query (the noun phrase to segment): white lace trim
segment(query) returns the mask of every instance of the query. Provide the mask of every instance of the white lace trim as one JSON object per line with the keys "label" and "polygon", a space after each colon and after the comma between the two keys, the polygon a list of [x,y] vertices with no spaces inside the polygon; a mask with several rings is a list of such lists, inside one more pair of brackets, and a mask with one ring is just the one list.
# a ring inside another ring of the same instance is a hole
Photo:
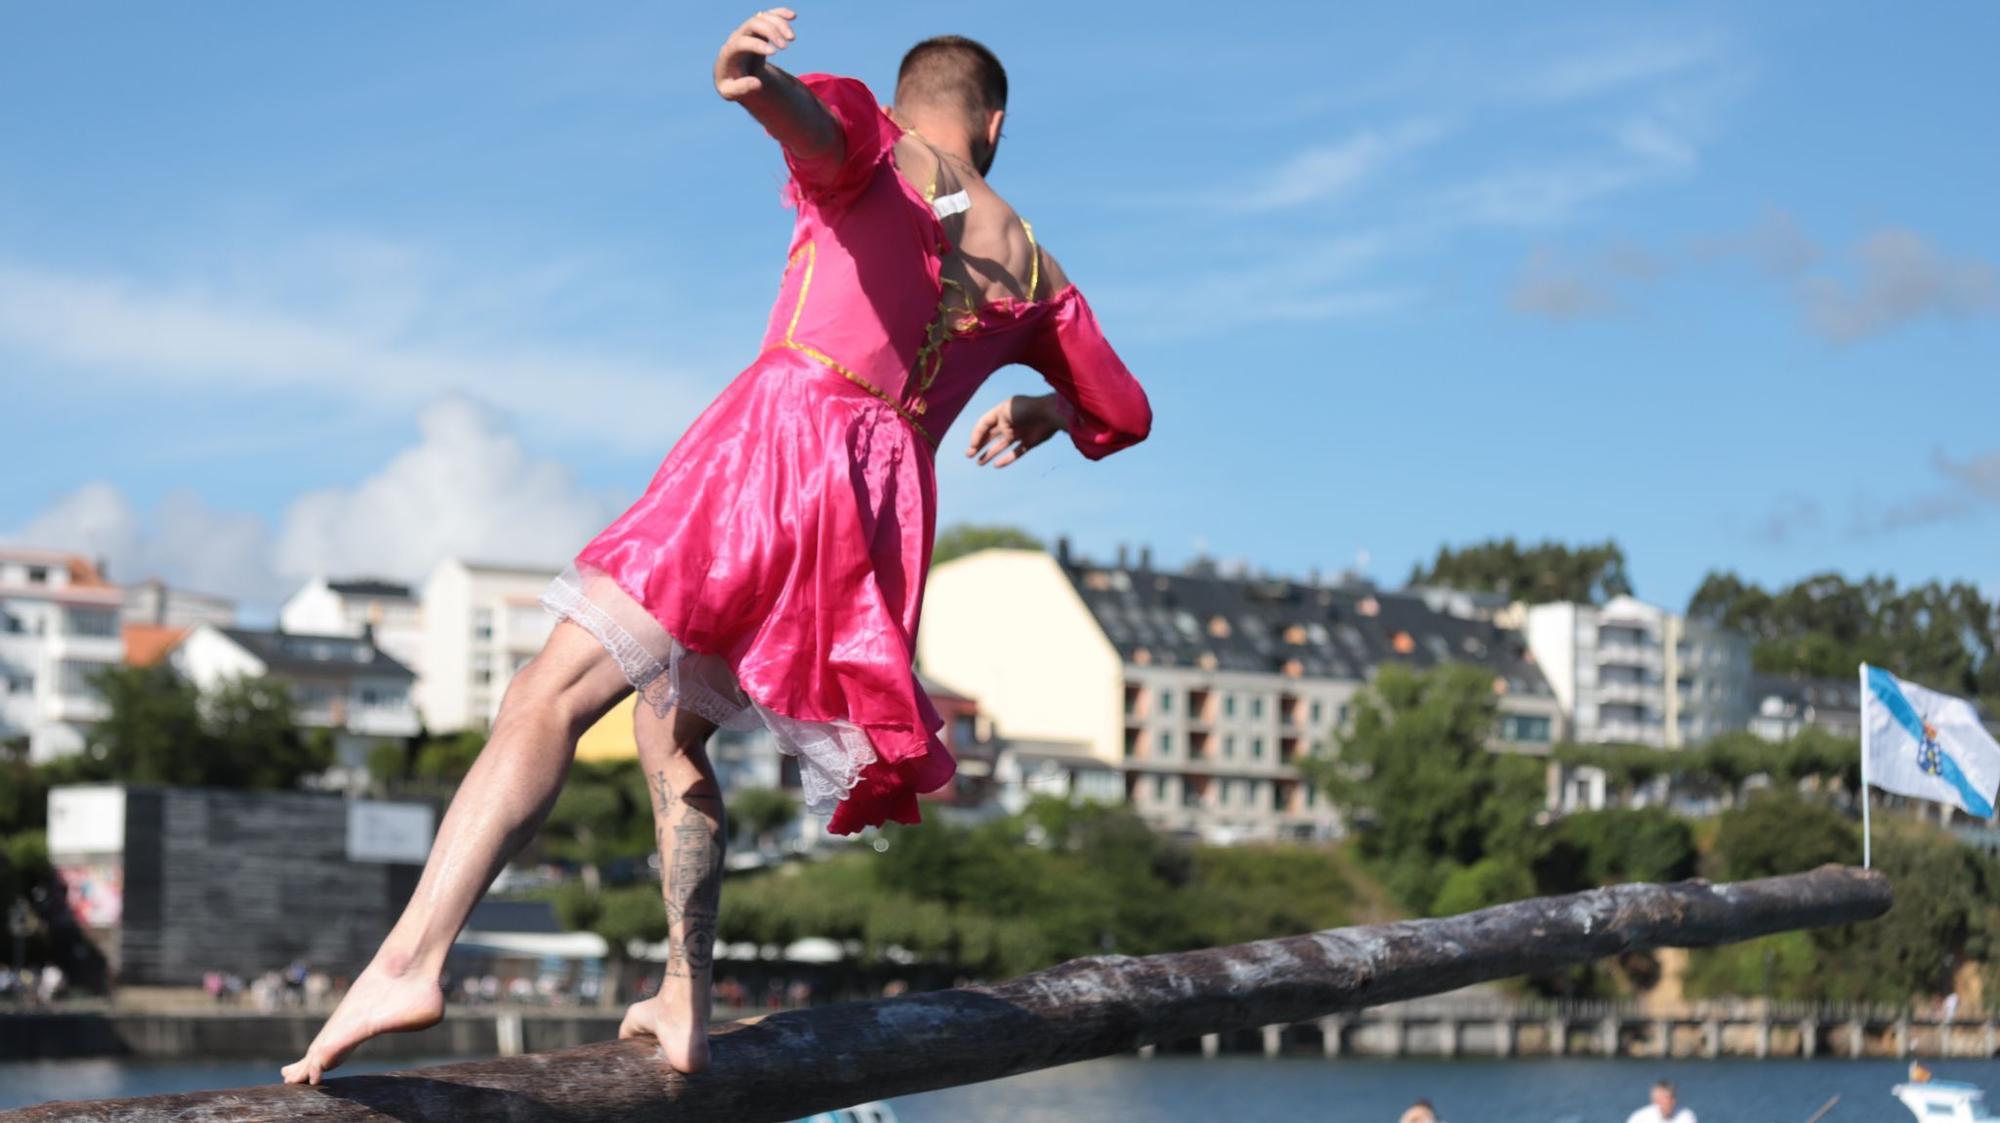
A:
{"label": "white lace trim", "polygon": [[802,794],[806,808],[816,815],[828,816],[859,781],[862,770],[878,758],[864,730],[845,721],[813,722],[787,717],[753,702],[753,708],[773,735],[780,750],[799,758]]}
{"label": "white lace trim", "polygon": [[808,721],[777,713],[749,698],[721,657],[688,650],[607,575],[572,565],[552,581],[539,599],[546,610],[589,631],[611,655],[641,698],[662,718],[678,705],[724,728],[745,731],[761,724],[771,732],[779,750],[798,758],[805,808],[818,816],[828,816],[859,781],[862,770],[878,758],[863,729],[847,721]]}

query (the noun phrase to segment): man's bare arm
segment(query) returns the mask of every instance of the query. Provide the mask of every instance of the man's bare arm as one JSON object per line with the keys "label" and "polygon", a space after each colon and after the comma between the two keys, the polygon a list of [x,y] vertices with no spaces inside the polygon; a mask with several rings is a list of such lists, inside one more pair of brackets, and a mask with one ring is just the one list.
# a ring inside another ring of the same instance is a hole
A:
{"label": "man's bare arm", "polygon": [[843,137],[838,125],[815,95],[793,76],[767,61],[797,39],[791,24],[798,16],[792,9],[780,7],[757,12],[730,35],[717,56],[714,73],[715,87],[720,96],[741,105],[798,161],[825,166],[838,165],[845,155]]}

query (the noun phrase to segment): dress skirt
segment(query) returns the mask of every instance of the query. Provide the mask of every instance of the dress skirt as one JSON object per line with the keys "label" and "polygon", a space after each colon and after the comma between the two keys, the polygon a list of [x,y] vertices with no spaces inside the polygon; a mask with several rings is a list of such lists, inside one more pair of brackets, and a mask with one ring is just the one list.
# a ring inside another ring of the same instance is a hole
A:
{"label": "dress skirt", "polygon": [[914,646],[936,512],[933,450],[896,408],[796,351],[773,347],[736,378],[676,443],[637,502],[580,551],[543,595],[544,606],[595,635],[657,715],[679,707],[726,728],[768,727],[781,750],[798,758],[806,806],[842,835],[885,821],[919,822],[916,795],[947,784],[956,766],[937,735],[943,723],[913,673]]}

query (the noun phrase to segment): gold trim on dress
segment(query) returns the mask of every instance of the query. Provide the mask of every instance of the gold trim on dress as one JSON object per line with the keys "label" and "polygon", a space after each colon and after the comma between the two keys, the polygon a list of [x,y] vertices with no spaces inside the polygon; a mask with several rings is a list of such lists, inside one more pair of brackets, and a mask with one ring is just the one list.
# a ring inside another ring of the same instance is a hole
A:
{"label": "gold trim on dress", "polygon": [[810,240],[793,253],[787,264],[788,274],[802,256],[806,263],[798,297],[784,337],[777,345],[807,356],[860,387],[895,410],[924,440],[935,448],[938,443],[918,419],[917,414],[922,412],[921,401],[915,412],[901,404],[867,379],[813,346],[796,340],[794,336],[806,302],[816,262],[816,245]]}

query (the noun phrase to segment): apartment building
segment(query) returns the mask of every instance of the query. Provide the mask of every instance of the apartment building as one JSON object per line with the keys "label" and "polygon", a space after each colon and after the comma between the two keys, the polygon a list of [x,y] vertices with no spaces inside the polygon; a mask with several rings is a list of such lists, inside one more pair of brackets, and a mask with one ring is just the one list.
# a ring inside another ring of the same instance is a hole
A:
{"label": "apartment building", "polygon": [[305,727],[333,731],[337,767],[357,776],[365,770],[368,753],[377,743],[415,736],[420,728],[410,691],[415,675],[366,637],[226,627],[204,623],[195,625],[167,657],[177,672],[206,692],[239,677],[266,677],[285,684],[295,704],[297,723]]}
{"label": "apartment building", "polygon": [[1436,611],[1419,596],[1348,584],[1333,586],[1220,574],[1207,566],[1174,573],[1154,569],[1143,551],[1137,565],[1099,565],[1073,558],[1062,544],[1057,551],[987,550],[939,566],[930,576],[918,649],[924,671],[975,696],[1005,742],[1035,742],[1036,769],[1072,788],[1089,781],[1085,760],[1117,770],[1124,799],[1158,829],[1190,833],[1215,841],[1330,837],[1341,829],[1337,812],[1302,773],[1302,761],[1332,755],[1355,694],[1385,662],[1427,668],[1450,661],[1491,667],[1503,716],[1495,733],[1495,748],[1546,753],[1560,732],[1560,708],[1517,636],[1486,621]]}
{"label": "apartment building", "polygon": [[29,759],[40,762],[82,750],[92,725],[105,716],[105,706],[91,682],[96,673],[124,662],[124,645],[120,617],[124,596],[89,559],[71,553],[0,546],[0,746],[25,744]]}
{"label": "apartment building", "polygon": [[409,585],[369,578],[337,579],[314,577],[282,604],[279,619],[280,627],[286,632],[368,636],[391,657],[422,677],[424,641],[421,605]]}
{"label": "apartment building", "polygon": [[538,598],[557,571],[550,569],[447,559],[435,567],[422,585],[421,654],[418,664],[424,678],[418,695],[424,724],[432,733],[489,727],[512,676],[538,652],[553,628],[554,618],[541,607]]}
{"label": "apartment building", "polygon": [[1750,716],[1750,646],[1746,635],[1690,620],[1628,596],[1619,596],[1600,606],[1564,602],[1531,606],[1526,610],[1522,633],[1568,718],[1571,740],[1587,743],[1619,743],[1671,748],[1698,744],[1720,733],[1747,728]]}
{"label": "apartment building", "polygon": [[1752,677],[1750,695],[1754,708],[1748,727],[1751,732],[1768,741],[1781,742],[1792,739],[1808,728],[1815,728],[1840,737],[1858,737],[1860,729],[1860,676],[1836,680],[1801,678],[1760,674]]}

